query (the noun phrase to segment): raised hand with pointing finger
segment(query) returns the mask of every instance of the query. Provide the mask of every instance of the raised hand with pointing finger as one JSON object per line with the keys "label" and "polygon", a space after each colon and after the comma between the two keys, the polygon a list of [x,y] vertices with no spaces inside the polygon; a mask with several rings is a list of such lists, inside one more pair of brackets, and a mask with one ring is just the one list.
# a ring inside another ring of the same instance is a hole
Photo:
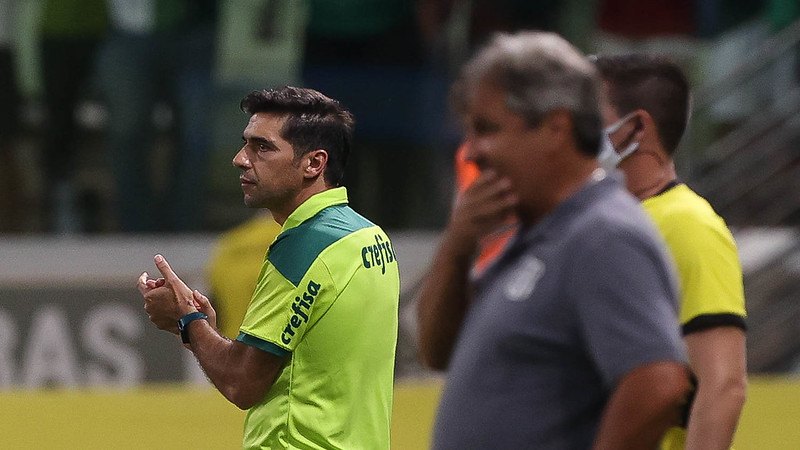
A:
{"label": "raised hand with pointing finger", "polygon": [[178,320],[190,313],[199,311],[207,315],[210,324],[216,329],[216,314],[208,299],[196,290],[191,290],[175,273],[165,258],[161,255],[156,255],[154,259],[156,266],[164,278],[152,279],[144,271],[137,281],[137,287],[144,299],[144,308],[152,322],[160,329],[178,334]]}
{"label": "raised hand with pointing finger", "polygon": [[215,313],[208,299],[185,284],[160,254],[154,260],[162,278],[141,274],[137,286],[143,297],[145,312],[158,328],[179,334],[184,345],[188,345],[206,376],[226,399],[241,409],[249,409],[244,426],[243,448],[285,448],[287,442],[315,448],[365,448],[383,450],[390,449],[390,423],[398,323],[399,285],[398,263],[389,237],[381,228],[349,207],[347,188],[341,185],[352,141],[353,117],[340,103],[315,90],[287,86],[281,89],[252,91],[239,105],[250,117],[242,133],[242,145],[232,160],[240,172],[239,180],[246,207],[268,209],[283,231],[266,251],[251,299],[234,339],[224,336],[215,328]]}

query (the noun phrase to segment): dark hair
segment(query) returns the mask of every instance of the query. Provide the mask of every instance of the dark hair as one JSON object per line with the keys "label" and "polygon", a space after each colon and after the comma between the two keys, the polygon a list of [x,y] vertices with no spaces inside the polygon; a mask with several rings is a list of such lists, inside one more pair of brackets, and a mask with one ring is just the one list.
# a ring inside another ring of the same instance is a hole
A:
{"label": "dark hair", "polygon": [[513,34],[498,33],[465,65],[451,90],[450,98],[455,110],[463,113],[472,100],[471,96],[479,83],[487,81],[504,90],[507,96],[506,104],[509,109],[524,118],[528,126],[537,126],[550,111],[563,108],[571,113],[573,125],[573,135],[581,152],[594,157],[598,152],[602,126],[598,104],[599,79],[597,71],[575,47],[555,33],[524,31]]}
{"label": "dark hair", "polygon": [[646,110],[653,118],[657,128],[659,138],[666,152],[671,155],[675,152],[686,128],[689,112],[689,84],[681,69],[674,63],[662,57],[637,54],[615,56],[601,56],[593,58],[602,78],[608,85],[609,101],[619,115],[623,116],[638,109]]}
{"label": "dark hair", "polygon": [[323,175],[328,186],[339,186],[344,176],[344,171],[351,148],[354,123],[353,115],[338,102],[313,89],[286,86],[276,89],[254,91],[245,96],[240,103],[241,110],[251,115],[258,113],[271,113],[287,117],[280,133],[281,137],[291,144],[297,158],[308,152],[318,149],[325,149],[328,154],[327,167]]}

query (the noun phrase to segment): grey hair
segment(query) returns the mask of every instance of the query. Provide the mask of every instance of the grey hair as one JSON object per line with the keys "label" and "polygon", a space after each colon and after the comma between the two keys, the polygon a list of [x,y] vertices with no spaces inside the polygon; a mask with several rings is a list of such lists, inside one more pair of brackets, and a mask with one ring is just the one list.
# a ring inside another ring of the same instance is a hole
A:
{"label": "grey hair", "polygon": [[556,34],[545,32],[526,31],[513,34],[499,33],[465,65],[451,92],[452,100],[456,110],[464,112],[471,101],[471,97],[478,84],[485,81],[493,84],[507,93],[506,103],[509,109],[524,118],[529,126],[537,126],[549,112],[563,108],[573,114],[574,136],[579,147],[585,153],[595,157],[598,151],[601,129],[601,122],[598,101],[600,83],[596,68],[571,44]]}

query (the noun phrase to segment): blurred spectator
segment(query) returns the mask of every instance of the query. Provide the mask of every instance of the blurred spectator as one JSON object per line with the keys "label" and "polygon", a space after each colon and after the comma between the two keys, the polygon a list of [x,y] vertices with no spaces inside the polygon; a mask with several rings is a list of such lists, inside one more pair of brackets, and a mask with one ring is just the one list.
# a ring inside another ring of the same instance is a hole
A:
{"label": "blurred spectator", "polygon": [[[211,97],[213,90],[212,76],[217,7],[216,0],[108,0],[110,19],[110,34],[102,49],[99,67],[101,88],[109,109],[109,140],[111,165],[116,185],[116,207],[120,230],[125,231],[185,231],[201,229],[204,223],[210,130],[209,115]],[[152,151],[155,137],[153,119],[154,107],[159,100],[168,100],[173,114],[177,149],[164,167],[154,167]],[[155,187],[154,176],[165,171],[166,186]]]}
{"label": "blurred spectator", "polygon": [[[301,60],[304,47],[305,30],[308,13],[308,5],[305,1],[285,0],[247,0],[234,2],[224,2],[220,4],[217,43],[216,77],[219,84],[237,89],[235,95],[237,100],[254,86],[268,87],[300,84],[301,72]],[[236,107],[237,128],[241,117],[241,112]]]}
{"label": "blurred spectator", "polygon": [[491,37],[496,32],[512,32],[531,29],[557,32],[579,47],[586,47],[595,26],[595,5],[598,0],[541,0],[533,2],[525,0],[420,0],[420,18],[424,36],[430,36],[443,31],[445,43],[438,44],[446,48],[448,61],[451,71],[457,71],[472,51]]}
{"label": "blurred spectator", "polygon": [[767,13],[771,26],[774,31],[780,30],[790,25],[800,17],[800,4],[795,0],[767,0]]}
{"label": "blurred spectator", "polygon": [[7,231],[19,231],[22,224],[22,214],[23,210],[16,158],[16,141],[18,136],[20,99],[16,75],[15,53],[13,28],[15,24],[17,1],[13,0],[0,0],[0,232]]}
{"label": "blurred spectator", "polygon": [[[796,0],[768,0],[766,7],[766,15],[772,32],[776,33],[785,28],[790,26],[800,18],[800,3]],[[795,50],[784,57],[776,69],[777,80],[773,90],[773,95],[776,99],[780,99],[785,94],[787,90],[797,86],[798,80],[800,76],[800,60],[798,56],[799,49],[795,45]]]}
{"label": "blurred spectator", "polygon": [[217,241],[207,269],[210,292],[209,297],[215,299],[218,329],[224,336],[234,339],[238,336],[240,327],[257,282],[260,269],[265,257],[267,249],[281,230],[281,226],[277,224],[267,210],[260,210],[255,216],[244,223],[222,234]]}
{"label": "blurred spectator", "polygon": [[347,0],[339,1],[311,0],[306,37],[303,74],[305,84],[337,98],[358,117],[345,183],[352,194],[351,202],[371,219],[381,223],[387,228],[410,227],[433,227],[444,220],[446,192],[450,191],[449,180],[441,174],[451,173],[448,156],[443,150],[446,85],[446,78],[428,64],[425,42],[435,30],[430,30],[431,21],[426,22],[424,38],[416,8],[420,2],[413,0]]}
{"label": "blurred spectator", "polygon": [[545,31],[556,31],[560,22],[560,9],[563,2],[558,0],[541,0],[537,1],[523,0],[474,0],[473,4],[470,24],[470,43],[473,48],[484,43],[496,32],[512,32],[527,29],[533,29]]}
{"label": "blurred spectator", "polygon": [[630,39],[644,39],[656,36],[685,35],[690,35],[694,33],[694,0],[675,0],[668,2],[653,0],[601,0],[599,4],[598,21],[599,28],[609,33]]}
{"label": "blurred spectator", "polygon": [[[689,73],[694,73],[694,67],[698,53],[697,29],[695,17],[695,0],[676,0],[672,2],[664,2],[660,0],[597,0],[597,35],[594,40],[594,51],[608,55],[628,53],[638,53],[666,55],[678,63]],[[706,11],[706,17],[714,17],[711,12]]]}
{"label": "blurred spectator", "polygon": [[310,15],[307,33],[305,58],[308,65],[331,64],[335,65],[351,63],[356,64],[407,66],[422,64],[422,53],[421,38],[416,26],[415,5],[414,0],[344,0],[333,2],[325,0],[310,0]]}
{"label": "blurred spectator", "polygon": [[[715,84],[729,76],[751,55],[753,51],[770,34],[767,25],[763,19],[764,0],[720,0],[716,2],[717,8],[715,23],[709,34],[713,41],[708,50],[708,55],[702,67],[702,75],[694,78],[708,84]],[[727,92],[725,96],[716,99],[709,110],[710,122],[705,126],[711,130],[712,138],[723,136],[760,108],[769,94],[769,88],[774,82],[771,75],[763,72]]]}
{"label": "blurred spectator", "polygon": [[[729,72],[732,64],[736,64],[738,57],[731,58],[729,47],[734,46],[739,47],[740,42],[756,39],[749,27],[741,33],[731,36],[723,34],[747,24],[758,17],[764,5],[764,0],[676,0],[672,2],[664,2],[657,0],[597,0],[597,24],[598,32],[595,38],[595,51],[608,55],[630,53],[656,54],[666,56],[680,64],[697,85],[708,80],[708,69],[719,71],[717,62],[721,62],[725,72]],[[706,46],[709,40],[713,40],[710,46]],[[715,55],[728,55],[720,58]]]}
{"label": "blurred spectator", "polygon": [[47,112],[47,120],[43,130],[42,150],[44,211],[46,215],[46,228],[57,233],[69,233],[81,230],[86,225],[80,215],[97,214],[97,211],[77,211],[74,177],[79,149],[79,128],[76,122],[76,107],[85,93],[95,60],[95,51],[104,34],[106,26],[105,0],[46,0],[43,5],[40,28],[40,49],[44,98],[43,102]]}
{"label": "blurred spectator", "polygon": [[244,94],[255,88],[270,88],[288,85],[297,86],[302,85],[301,70],[308,5],[306,1],[288,0],[238,0],[219,3],[219,16],[217,28],[215,70],[215,104],[225,106],[213,109],[213,140],[210,167],[211,204],[206,224],[209,229],[222,230],[230,228],[249,218],[249,213],[241,208],[231,209],[218,206],[223,194],[230,194],[229,200],[240,195],[240,187],[230,181],[238,176],[237,169],[229,163],[232,149],[240,145],[242,128],[245,123],[238,105]]}

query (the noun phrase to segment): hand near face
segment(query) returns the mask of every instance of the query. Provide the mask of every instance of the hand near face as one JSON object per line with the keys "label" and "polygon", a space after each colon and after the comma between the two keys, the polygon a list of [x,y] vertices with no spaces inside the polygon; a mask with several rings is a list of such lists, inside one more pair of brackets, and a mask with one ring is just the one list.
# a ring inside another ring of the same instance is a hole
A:
{"label": "hand near face", "polygon": [[448,233],[466,249],[468,247],[475,248],[481,239],[494,231],[513,217],[518,201],[509,180],[499,177],[492,169],[487,169],[458,197],[455,203],[448,228]]}

